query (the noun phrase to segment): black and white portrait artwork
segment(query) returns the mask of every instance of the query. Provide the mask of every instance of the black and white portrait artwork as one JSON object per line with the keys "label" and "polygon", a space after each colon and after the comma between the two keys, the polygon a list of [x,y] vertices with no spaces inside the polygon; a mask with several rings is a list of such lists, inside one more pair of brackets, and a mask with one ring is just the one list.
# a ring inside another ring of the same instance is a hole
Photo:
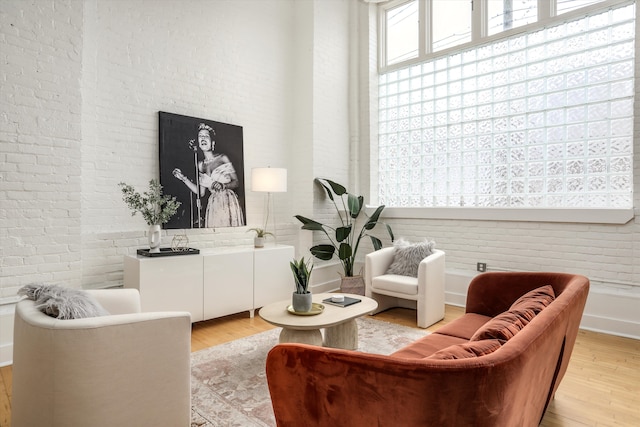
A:
{"label": "black and white portrait artwork", "polygon": [[246,222],[245,207],[243,150],[243,134],[242,127],[223,123],[164,112],[159,112],[159,133],[160,179],[164,194],[174,195],[181,205],[177,213],[164,227],[172,229],[234,227],[244,226]]}

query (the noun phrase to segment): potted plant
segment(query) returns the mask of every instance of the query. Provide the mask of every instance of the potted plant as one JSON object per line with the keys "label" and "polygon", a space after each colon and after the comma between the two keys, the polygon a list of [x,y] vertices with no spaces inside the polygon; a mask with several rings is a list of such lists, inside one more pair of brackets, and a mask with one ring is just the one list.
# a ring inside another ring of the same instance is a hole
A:
{"label": "potted plant", "polygon": [[299,260],[294,260],[289,263],[294,276],[295,284],[296,288],[292,296],[292,302],[293,310],[297,312],[307,312],[311,310],[312,304],[312,293],[308,290],[310,282],[310,277],[313,269],[312,260],[305,261],[304,256]]}
{"label": "potted plant", "polygon": [[[385,207],[384,205],[378,206],[372,215],[365,220],[360,228],[356,224],[364,205],[364,196],[357,196],[348,192],[344,186],[328,179],[316,178],[314,181],[320,184],[324,189],[326,194],[332,202],[340,220],[340,226],[335,228],[300,215],[294,215],[302,224],[302,229],[323,232],[329,240],[329,244],[320,244],[310,248],[311,254],[320,260],[330,260],[335,254],[339,258],[344,272],[341,285],[341,291],[355,293],[364,294],[364,282],[361,275],[354,275],[354,267],[358,250],[363,237],[368,236],[372,243],[374,250],[382,249],[382,240],[368,233],[378,225],[380,215]],[[385,224],[388,234],[393,242],[394,236],[391,227]],[[339,206],[336,199],[342,204]]]}
{"label": "potted plant", "polygon": [[246,232],[253,231],[256,233],[256,237],[254,239],[254,247],[256,248],[260,248],[264,247],[264,242],[266,238],[267,234],[268,235],[274,236],[274,234],[265,230],[261,228],[251,228]]}
{"label": "potted plant", "polygon": [[162,187],[157,180],[149,180],[149,190],[144,192],[141,196],[132,186],[122,182],[118,184],[121,188],[123,200],[132,211],[132,216],[139,212],[150,227],[148,237],[151,254],[160,252],[161,234],[161,225],[167,223],[176,212],[181,204],[175,197],[162,194]]}

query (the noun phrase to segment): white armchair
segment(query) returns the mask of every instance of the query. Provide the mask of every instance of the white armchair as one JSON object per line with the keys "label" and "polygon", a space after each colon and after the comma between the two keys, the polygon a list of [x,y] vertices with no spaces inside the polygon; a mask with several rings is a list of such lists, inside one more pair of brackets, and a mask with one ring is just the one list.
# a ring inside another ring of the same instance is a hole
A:
{"label": "white armchair", "polygon": [[17,304],[14,327],[12,414],[12,427],[42,427],[185,426],[190,426],[190,346],[191,320],[188,312],[140,313],[140,296],[136,289],[88,290],[111,315],[84,319],[60,320],[45,315],[36,308],[33,300],[22,300]]}
{"label": "white armchair", "polygon": [[376,300],[378,304],[378,308],[373,314],[395,307],[413,308],[417,310],[417,325],[422,328],[426,328],[444,318],[445,253],[440,250],[434,250],[432,254],[421,261],[418,268],[418,278],[386,273],[394,258],[394,247],[389,247],[367,254],[365,260],[365,295]]}

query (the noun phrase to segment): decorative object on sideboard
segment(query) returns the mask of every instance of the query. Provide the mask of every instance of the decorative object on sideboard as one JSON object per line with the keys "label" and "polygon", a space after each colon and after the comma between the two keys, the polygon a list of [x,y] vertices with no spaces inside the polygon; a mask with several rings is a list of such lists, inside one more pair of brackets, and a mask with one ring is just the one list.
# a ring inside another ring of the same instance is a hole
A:
{"label": "decorative object on sideboard", "polygon": [[287,169],[266,167],[267,168],[252,168],[252,175],[251,190],[257,192],[266,192],[264,212],[264,226],[262,229],[266,231],[268,228],[268,221],[270,214],[273,222],[273,233],[269,233],[276,239],[276,223],[274,210],[272,193],[283,192],[287,192]]}
{"label": "decorative object on sideboard", "polygon": [[312,260],[305,261],[304,256],[299,260],[295,259],[289,263],[294,276],[295,284],[296,288],[292,296],[292,306],[294,311],[299,312],[309,312],[312,307],[312,294],[309,290],[310,279],[313,268]]}
{"label": "decorative object on sideboard", "polygon": [[136,192],[132,186],[122,182],[118,184],[121,188],[123,200],[132,211],[132,216],[139,212],[143,217],[149,228],[148,239],[151,254],[160,252],[161,234],[161,225],[166,223],[177,211],[181,203],[176,200],[174,196],[163,195],[162,187],[157,180],[153,179],[149,181],[149,189],[142,194]]}
{"label": "decorative object on sideboard", "polygon": [[[342,185],[327,179],[317,178],[314,181],[322,186],[335,208],[340,221],[340,226],[335,228],[299,215],[294,215],[302,224],[302,229],[323,232],[331,244],[320,244],[309,248],[312,255],[321,260],[329,260],[336,254],[342,265],[344,275],[342,276],[341,287],[342,292],[364,295],[364,280],[361,275],[354,275],[354,268],[357,252],[363,237],[368,235],[376,252],[382,247],[382,242],[376,237],[368,233],[380,222],[379,218],[385,206],[378,206],[374,212],[360,228],[356,228],[356,224],[364,204],[364,196],[357,196],[350,193]],[[388,233],[393,243],[394,236],[390,226],[385,224]],[[336,199],[340,200],[341,206],[337,204]]]}
{"label": "decorative object on sideboard", "polygon": [[252,228],[246,231],[248,232],[253,230],[256,234],[256,235],[254,239],[254,247],[257,248],[263,248],[267,236],[269,235],[274,236],[274,234],[265,230],[261,228]]}
{"label": "decorative object on sideboard", "polygon": [[189,251],[188,243],[189,245],[189,240],[185,230],[184,232],[175,234],[172,240],[171,247],[172,251],[177,252]]}

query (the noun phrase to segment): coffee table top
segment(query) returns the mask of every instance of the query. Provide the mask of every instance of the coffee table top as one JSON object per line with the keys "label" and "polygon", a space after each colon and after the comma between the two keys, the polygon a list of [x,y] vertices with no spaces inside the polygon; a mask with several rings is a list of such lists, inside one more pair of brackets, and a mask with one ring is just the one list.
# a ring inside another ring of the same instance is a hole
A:
{"label": "coffee table top", "polygon": [[298,315],[287,312],[287,308],[291,303],[291,299],[280,301],[265,306],[260,309],[259,314],[264,320],[276,326],[290,329],[305,330],[325,328],[337,325],[343,323],[348,320],[353,319],[372,312],[376,309],[378,305],[376,301],[370,298],[360,295],[350,294],[341,294],[350,297],[360,299],[361,302],[345,307],[341,307],[328,304],[321,302],[326,299],[336,294],[328,293],[322,293],[313,295],[312,299],[314,303],[319,303],[324,305],[324,311],[317,315]]}

